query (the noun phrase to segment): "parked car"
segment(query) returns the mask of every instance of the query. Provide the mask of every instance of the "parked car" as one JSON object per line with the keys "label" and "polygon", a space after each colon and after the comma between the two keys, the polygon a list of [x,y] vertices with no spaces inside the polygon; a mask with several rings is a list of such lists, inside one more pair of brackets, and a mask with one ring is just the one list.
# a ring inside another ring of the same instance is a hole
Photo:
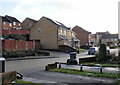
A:
{"label": "parked car", "polygon": [[98,51],[98,47],[90,47],[88,50],[88,55],[93,54],[94,54]]}
{"label": "parked car", "polygon": [[108,56],[110,53],[110,47],[108,46],[106,46],[107,54]]}

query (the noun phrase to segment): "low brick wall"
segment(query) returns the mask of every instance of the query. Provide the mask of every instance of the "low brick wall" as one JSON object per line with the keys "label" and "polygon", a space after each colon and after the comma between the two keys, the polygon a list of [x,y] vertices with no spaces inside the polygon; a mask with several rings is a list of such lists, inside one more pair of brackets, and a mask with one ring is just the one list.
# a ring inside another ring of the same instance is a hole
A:
{"label": "low brick wall", "polygon": [[57,68],[57,63],[52,63],[54,64],[49,64],[45,67],[45,71],[49,71],[47,70],[52,69]]}
{"label": "low brick wall", "polygon": [[0,73],[0,80],[1,78],[0,84],[3,84],[10,83],[16,79],[16,71],[12,71],[10,72]]}
{"label": "low brick wall", "polygon": [[86,62],[95,62],[96,61],[96,57],[87,57],[85,58],[79,58],[79,64]]}

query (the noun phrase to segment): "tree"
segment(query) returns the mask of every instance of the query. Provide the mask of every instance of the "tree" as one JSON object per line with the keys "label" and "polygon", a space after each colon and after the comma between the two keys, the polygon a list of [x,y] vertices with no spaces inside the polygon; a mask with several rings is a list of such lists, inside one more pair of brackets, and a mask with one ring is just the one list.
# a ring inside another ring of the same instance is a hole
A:
{"label": "tree", "polygon": [[105,44],[101,44],[99,49],[99,53],[98,57],[99,61],[103,61],[107,60],[107,54],[106,45]]}

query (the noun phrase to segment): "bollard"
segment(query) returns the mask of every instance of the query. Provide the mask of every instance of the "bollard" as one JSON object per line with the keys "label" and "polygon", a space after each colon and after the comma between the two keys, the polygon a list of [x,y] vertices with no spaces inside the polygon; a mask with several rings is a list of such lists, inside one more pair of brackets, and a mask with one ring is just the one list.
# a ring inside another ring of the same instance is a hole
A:
{"label": "bollard", "polygon": [[59,63],[59,69],[61,69],[61,63]]}
{"label": "bollard", "polygon": [[100,72],[102,75],[102,64],[100,67]]}
{"label": "bollard", "polygon": [[80,72],[82,72],[83,68],[82,63],[80,66]]}
{"label": "bollard", "polygon": [[0,73],[4,73],[5,71],[5,58],[1,57],[0,60]]}

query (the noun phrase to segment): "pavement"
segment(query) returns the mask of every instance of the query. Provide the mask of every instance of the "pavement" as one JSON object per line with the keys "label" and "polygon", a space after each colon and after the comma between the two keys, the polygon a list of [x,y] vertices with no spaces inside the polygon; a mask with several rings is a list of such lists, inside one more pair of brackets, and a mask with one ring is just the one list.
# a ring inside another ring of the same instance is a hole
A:
{"label": "pavement", "polygon": [[[87,84],[92,83],[113,83],[117,80],[105,78],[95,77],[82,76],[78,75],[71,74],[61,73],[56,72],[42,71],[44,72],[40,72],[31,77],[27,76],[29,77],[23,77],[23,80],[26,81],[30,81],[34,83],[53,83],[51,84],[60,83],[64,83],[65,85],[69,85],[66,83],[79,83],[77,84],[82,83],[89,83]],[[47,77],[48,75],[48,79]]]}

